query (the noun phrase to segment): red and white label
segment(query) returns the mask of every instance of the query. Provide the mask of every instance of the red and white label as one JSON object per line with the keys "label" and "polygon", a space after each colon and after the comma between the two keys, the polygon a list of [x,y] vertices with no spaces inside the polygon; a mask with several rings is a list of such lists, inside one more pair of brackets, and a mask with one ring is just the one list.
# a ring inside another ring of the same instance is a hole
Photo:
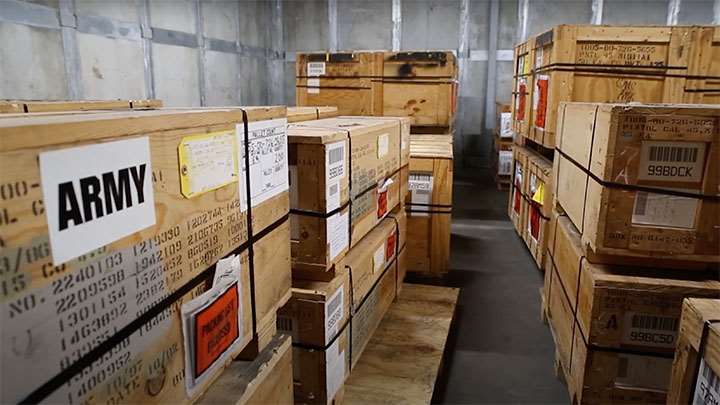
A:
{"label": "red and white label", "polygon": [[549,84],[549,76],[545,75],[539,75],[536,77],[535,90],[533,97],[533,107],[535,114],[535,127],[544,129],[546,124],[546,119]]}

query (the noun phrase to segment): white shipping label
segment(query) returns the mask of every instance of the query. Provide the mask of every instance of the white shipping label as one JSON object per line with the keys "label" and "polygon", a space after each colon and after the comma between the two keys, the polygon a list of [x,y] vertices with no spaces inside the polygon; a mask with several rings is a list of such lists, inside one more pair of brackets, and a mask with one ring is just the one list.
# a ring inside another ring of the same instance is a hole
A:
{"label": "white shipping label", "polygon": [[498,162],[498,175],[510,175],[511,173],[513,154],[512,156],[512,151],[499,151]]}
{"label": "white shipping label", "polygon": [[500,131],[500,136],[503,138],[512,138],[513,134],[511,124],[511,112],[502,112],[500,118],[500,122],[501,126]]}
{"label": "white shipping label", "polygon": [[307,65],[307,75],[312,77],[313,76],[318,76],[325,75],[326,72],[325,67],[325,62],[308,62]]}
{"label": "white shipping label", "polygon": [[644,180],[698,183],[702,182],[705,159],[705,152],[706,144],[701,142],[675,142],[653,141],[642,141],[638,180]]}
{"label": "white shipping label", "polygon": [[339,289],[326,301],[324,310],[325,314],[325,344],[327,345],[339,332],[342,325],[344,305],[344,285],[341,285]]}
{"label": "white shipping label", "polygon": [[632,224],[639,226],[666,227],[685,229],[694,229],[696,214],[699,203],[698,199],[692,198],[653,193],[638,191],[636,193],[632,218]]}
{"label": "white shipping label", "polygon": [[307,93],[310,94],[320,94],[320,88],[318,87],[307,87]]}
{"label": "white shipping label", "polygon": [[243,342],[244,330],[242,300],[241,271],[240,255],[235,255],[218,261],[213,287],[198,297],[183,304],[181,310],[185,359],[185,385],[188,396],[193,397],[210,378],[212,374],[226,363]]}
{"label": "white shipping label", "polygon": [[375,252],[373,256],[373,273],[378,273],[376,272],[381,271],[385,262],[385,244],[382,244]]}
{"label": "white shipping label", "polygon": [[679,318],[646,314],[636,312],[628,311],[625,315],[623,326],[622,343],[627,345],[666,348],[674,348],[678,333]]}
{"label": "white shipping label", "polygon": [[334,260],[342,251],[348,247],[349,243],[349,211],[337,213],[327,218],[326,225],[327,243],[329,247],[329,260]]}
{"label": "white shipping label", "polygon": [[326,172],[326,213],[340,207],[340,182],[345,176],[345,141],[341,141],[326,145],[326,160],[325,164]]}
{"label": "white shipping label", "polygon": [[[287,118],[267,120],[248,123],[248,129],[250,176],[250,198],[253,207],[289,189],[288,171],[288,157],[287,136],[286,132],[287,124]],[[244,153],[246,149],[242,146],[238,146],[238,151],[241,161],[240,196],[248,194],[245,188],[246,169]],[[237,125],[238,145],[244,144],[244,129],[242,125]],[[245,206],[241,197],[241,208]]]}
{"label": "white shipping label", "polygon": [[238,170],[235,142],[235,136],[232,131],[228,131],[202,135],[184,138],[179,146],[179,153],[181,157],[181,175],[186,181],[188,189],[183,189],[183,194],[189,198],[218,188],[237,180]]}
{"label": "white shipping label", "polygon": [[70,148],[40,153],[39,157],[42,189],[54,265],[58,265],[151,226],[156,224],[149,137],[131,139]]}
{"label": "white shipping label", "polygon": [[695,386],[694,395],[692,405],[716,405],[720,404],[720,378],[717,372],[711,368],[704,358],[701,361],[697,379]]}
{"label": "white shipping label", "polygon": [[535,49],[535,67],[536,69],[542,66],[543,60],[543,48],[541,47]]}
{"label": "white shipping label", "polygon": [[319,94],[320,92],[320,79],[318,78],[310,78],[308,79],[307,80],[307,89],[308,93],[313,94]]}
{"label": "white shipping label", "polygon": [[339,352],[339,345],[340,339],[336,339],[334,343],[325,351],[326,359],[326,383],[327,403],[331,404],[340,387],[343,385],[345,377],[345,351]]}
{"label": "white shipping label", "polygon": [[622,353],[618,355],[618,365],[617,376],[615,380],[615,385],[638,388],[655,389],[665,391],[669,383],[673,359],[669,358],[656,357]]}
{"label": "white shipping label", "polygon": [[383,158],[388,153],[389,149],[389,134],[383,134],[379,136],[378,135],[377,144],[377,157],[379,158]]}
{"label": "white shipping label", "polygon": [[429,214],[421,211],[429,211],[432,200],[433,182],[433,176],[428,173],[410,173],[409,178],[408,187],[411,194],[411,204],[416,204],[419,206],[413,208],[412,216],[422,217],[429,216]]}

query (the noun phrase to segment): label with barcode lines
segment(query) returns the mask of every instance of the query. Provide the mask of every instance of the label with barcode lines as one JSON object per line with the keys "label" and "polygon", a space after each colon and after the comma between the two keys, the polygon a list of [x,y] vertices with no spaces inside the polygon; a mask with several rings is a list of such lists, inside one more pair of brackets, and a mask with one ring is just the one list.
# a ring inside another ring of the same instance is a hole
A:
{"label": "label with barcode lines", "polygon": [[627,345],[636,346],[668,348],[674,348],[678,333],[679,317],[675,316],[664,316],[628,311],[625,315],[623,330],[622,343]]}
{"label": "label with barcode lines", "polygon": [[643,216],[645,213],[647,205],[647,201],[648,193],[646,192],[637,192],[636,195],[634,214],[635,215]]}
{"label": "label with barcode lines", "polygon": [[632,226],[665,227],[684,229],[694,229],[696,216],[699,200],[694,198],[675,196],[663,194],[638,191],[635,197],[632,219]]}
{"label": "label with barcode lines", "polygon": [[703,178],[706,144],[702,142],[677,142],[655,141],[643,141],[640,153],[640,163],[638,171],[638,180],[670,182],[697,183],[699,188]]}
{"label": "label with barcode lines", "polygon": [[417,216],[428,216],[428,213],[418,212],[419,211],[426,211],[430,209],[429,205],[432,203],[433,177],[430,173],[415,172],[409,174],[409,180],[408,187],[411,193],[411,204],[415,204],[419,206],[413,208],[414,212],[410,215]]}
{"label": "label with barcode lines", "polygon": [[339,331],[341,322],[343,315],[344,286],[341,286],[330,298],[326,303],[325,308],[325,344],[329,343]]}
{"label": "label with barcode lines", "polygon": [[695,385],[695,389],[693,401],[693,405],[716,405],[720,404],[720,378],[717,372],[711,368],[704,358],[701,361],[697,380]]}
{"label": "label with barcode lines", "polygon": [[345,177],[345,141],[341,141],[326,145],[326,212],[330,212],[339,207],[341,203],[340,198],[340,181]]}

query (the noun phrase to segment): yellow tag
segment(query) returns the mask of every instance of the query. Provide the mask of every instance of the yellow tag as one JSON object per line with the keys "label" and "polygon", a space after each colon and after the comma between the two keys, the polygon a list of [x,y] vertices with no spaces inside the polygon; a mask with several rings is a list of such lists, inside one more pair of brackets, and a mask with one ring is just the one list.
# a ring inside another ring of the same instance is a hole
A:
{"label": "yellow tag", "polygon": [[538,204],[543,205],[544,199],[544,183],[540,183],[537,189],[532,198],[532,200],[538,203]]}
{"label": "yellow tag", "polygon": [[236,135],[234,130],[228,130],[184,137],[178,147],[180,181],[182,194],[188,199],[219,188],[238,180],[238,164]]}

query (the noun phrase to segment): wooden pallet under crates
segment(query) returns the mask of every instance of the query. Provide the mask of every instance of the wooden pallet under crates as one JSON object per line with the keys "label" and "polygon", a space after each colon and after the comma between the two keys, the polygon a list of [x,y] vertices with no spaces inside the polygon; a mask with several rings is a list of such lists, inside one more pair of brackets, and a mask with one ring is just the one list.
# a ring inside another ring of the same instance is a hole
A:
{"label": "wooden pallet under crates", "polygon": [[411,135],[410,148],[410,194],[406,201],[406,210],[408,214],[408,271],[438,276],[449,272],[450,232],[452,209],[453,157],[452,135]]}

